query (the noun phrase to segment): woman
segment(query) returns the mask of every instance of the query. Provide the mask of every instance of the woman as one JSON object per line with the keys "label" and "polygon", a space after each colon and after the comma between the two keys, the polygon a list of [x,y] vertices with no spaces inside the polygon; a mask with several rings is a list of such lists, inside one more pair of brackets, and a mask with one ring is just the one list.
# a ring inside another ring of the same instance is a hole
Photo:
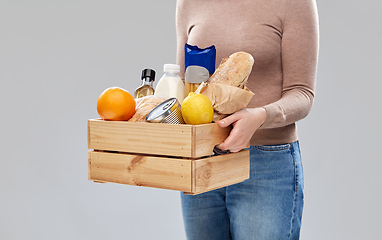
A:
{"label": "woman", "polygon": [[176,16],[177,42],[177,62],[184,70],[184,44],[196,45],[202,49],[215,44],[217,52],[217,63],[234,52],[243,51],[250,53],[256,59],[247,86],[255,95],[247,107],[218,122],[221,127],[233,126],[232,134],[218,147],[235,153],[246,147],[250,141],[250,179],[241,183],[194,196],[181,194],[182,210],[187,238],[200,240],[251,239],[299,239],[303,206],[303,174],[296,125],[297,121],[307,116],[313,103],[318,55],[318,18],[315,0],[178,0]]}

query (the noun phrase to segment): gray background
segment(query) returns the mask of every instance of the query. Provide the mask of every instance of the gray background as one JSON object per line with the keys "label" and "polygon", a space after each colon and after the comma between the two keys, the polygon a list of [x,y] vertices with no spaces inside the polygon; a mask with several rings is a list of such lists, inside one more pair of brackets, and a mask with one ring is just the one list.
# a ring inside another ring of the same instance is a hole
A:
{"label": "gray background", "polygon": [[[153,68],[161,76],[163,63],[175,63],[175,1],[141,1],[59,0],[0,0],[0,77],[1,81],[0,108],[1,117],[0,218],[0,240],[28,239],[185,239],[178,192],[113,184],[97,184],[87,180],[87,119],[97,118],[96,99],[106,87],[121,86],[132,92],[140,83],[140,71],[145,68]],[[380,94],[382,42],[382,19],[380,15],[381,1],[318,1],[321,40],[316,99],[310,116],[298,123],[305,174],[305,206],[301,239],[317,240],[326,239],[382,239],[381,155]]]}

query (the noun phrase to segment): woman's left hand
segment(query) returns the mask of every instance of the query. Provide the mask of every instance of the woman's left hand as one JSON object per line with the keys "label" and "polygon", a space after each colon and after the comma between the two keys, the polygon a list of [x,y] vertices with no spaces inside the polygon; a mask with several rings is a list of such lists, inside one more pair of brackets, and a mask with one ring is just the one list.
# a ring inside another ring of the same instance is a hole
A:
{"label": "woman's left hand", "polygon": [[218,124],[221,127],[227,127],[232,124],[233,128],[228,136],[225,141],[216,147],[223,150],[228,150],[231,152],[237,152],[247,147],[250,140],[255,131],[265,122],[267,115],[265,108],[244,108],[225,118],[219,121]]}

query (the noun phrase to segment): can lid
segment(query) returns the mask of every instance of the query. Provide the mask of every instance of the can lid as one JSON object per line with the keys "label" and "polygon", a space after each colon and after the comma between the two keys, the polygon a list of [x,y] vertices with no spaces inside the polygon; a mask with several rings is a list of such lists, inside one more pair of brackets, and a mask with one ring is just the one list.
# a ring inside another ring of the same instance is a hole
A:
{"label": "can lid", "polygon": [[179,104],[176,98],[174,97],[166,100],[157,106],[147,114],[145,120],[149,122],[153,122],[157,123],[161,122],[161,121],[175,110],[178,108]]}

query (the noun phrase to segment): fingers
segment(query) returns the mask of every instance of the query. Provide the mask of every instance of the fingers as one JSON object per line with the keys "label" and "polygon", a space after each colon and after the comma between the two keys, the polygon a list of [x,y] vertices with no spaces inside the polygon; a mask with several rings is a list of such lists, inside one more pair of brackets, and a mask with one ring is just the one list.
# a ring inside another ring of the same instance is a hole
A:
{"label": "fingers", "polygon": [[[234,121],[236,121],[234,117],[233,116],[235,115],[231,115],[227,117],[219,121],[218,120],[218,125],[223,128],[230,126]],[[227,146],[230,146],[230,135],[232,134],[232,130],[231,132],[227,138],[224,142],[216,146],[218,148],[222,150],[228,150]]]}
{"label": "fingers", "polygon": [[224,142],[218,145],[217,147],[223,150],[228,150],[231,152],[237,152],[247,147],[248,143],[255,132],[264,122],[267,116],[266,110],[263,108],[244,108],[225,118],[218,122],[219,127],[226,127],[232,125],[233,127],[229,135]]}
{"label": "fingers", "polygon": [[[228,150],[231,152],[237,152],[241,150],[242,149],[235,146],[238,143],[234,140],[237,139],[237,130],[234,128],[233,128],[230,133],[229,135],[224,142],[216,146],[218,148],[222,150]],[[219,121],[218,120],[218,125],[223,128],[233,125],[234,126],[237,121],[240,120],[240,116],[239,112],[237,112],[233,114]]]}
{"label": "fingers", "polygon": [[216,145],[216,148],[218,148],[224,151],[229,149],[226,148],[226,145],[224,141],[223,143]]}
{"label": "fingers", "polygon": [[260,118],[259,113],[263,113],[258,110],[254,109],[243,109],[219,121],[218,124],[221,127],[227,127],[231,124],[233,127],[229,135],[224,142],[218,145],[217,147],[223,150],[228,150],[231,152],[237,152],[247,147],[249,141],[254,133],[263,122]]}
{"label": "fingers", "polygon": [[227,127],[238,120],[237,115],[238,114],[233,114],[229,116],[228,116],[223,119],[219,121],[218,120],[218,125],[223,128]]}
{"label": "fingers", "polygon": [[228,146],[231,146],[230,141],[231,143],[232,135],[231,137],[232,132],[231,130],[231,132],[227,138],[226,137],[225,141],[218,145],[216,147],[222,150],[230,150],[230,151],[232,150],[228,149]]}
{"label": "fingers", "polygon": [[[246,145],[242,147],[240,146],[231,145],[229,142],[224,142],[216,146],[218,148],[224,151],[228,150],[233,153],[233,152],[237,152],[245,148],[246,146]],[[228,146],[232,146],[230,148],[226,147]]]}
{"label": "fingers", "polygon": [[224,142],[216,146],[218,148],[222,150],[228,150],[231,152],[237,152],[246,147],[246,143],[242,142],[242,138],[239,133],[236,129],[232,129],[232,130],[229,135]]}

